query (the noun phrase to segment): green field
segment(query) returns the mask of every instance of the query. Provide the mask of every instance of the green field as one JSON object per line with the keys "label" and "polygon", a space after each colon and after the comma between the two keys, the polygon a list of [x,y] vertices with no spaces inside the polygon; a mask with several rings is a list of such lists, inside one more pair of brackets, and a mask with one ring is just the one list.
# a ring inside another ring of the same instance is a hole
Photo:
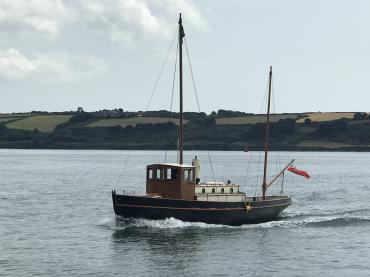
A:
{"label": "green field", "polygon": [[306,147],[310,148],[315,147],[331,149],[347,147],[348,147],[352,146],[349,144],[334,142],[327,141],[311,140],[305,140],[296,145],[298,146],[301,147]]}
{"label": "green field", "polygon": [[319,113],[309,113],[305,115],[307,116],[296,121],[298,123],[303,123],[306,118],[308,118],[313,122],[320,122],[331,121],[341,119],[353,119],[354,113],[355,112],[326,112],[322,113],[318,112]]}
{"label": "green field", "polygon": [[68,121],[73,115],[34,115],[36,116],[31,116],[27,118],[22,119],[6,124],[7,128],[13,129],[34,130],[36,129],[42,132],[50,132],[54,131],[55,127],[60,124]]}
{"label": "green field", "polygon": [[0,117],[0,123],[5,123],[11,121],[21,119],[18,117]]}
{"label": "green field", "polygon": [[0,118],[8,118],[10,117],[15,118],[13,117],[18,118],[27,117],[33,114],[27,113],[10,113],[4,114],[0,113]]}
{"label": "green field", "polygon": [[18,120],[23,118],[26,117],[30,116],[32,114],[26,113],[12,113],[8,114],[0,114],[0,124],[2,123],[6,123],[12,121]]}
{"label": "green field", "polygon": [[[144,124],[153,123],[151,124],[159,123],[172,122],[176,124],[177,126],[179,123],[179,119],[175,118],[150,117],[135,117],[133,118],[123,118],[105,119],[99,120],[94,122],[87,125],[87,127],[106,127],[119,126],[126,127],[131,125],[132,126],[136,126],[136,124]],[[188,122],[184,119],[184,123]]]}
{"label": "green field", "polygon": [[[251,124],[262,123],[266,122],[266,115],[250,115],[252,116],[235,117],[221,118],[217,118],[216,120],[216,124],[223,125],[234,125]],[[299,115],[300,114],[272,114],[270,117],[270,122],[276,122],[280,120],[281,119],[288,119],[286,118],[297,119]]]}

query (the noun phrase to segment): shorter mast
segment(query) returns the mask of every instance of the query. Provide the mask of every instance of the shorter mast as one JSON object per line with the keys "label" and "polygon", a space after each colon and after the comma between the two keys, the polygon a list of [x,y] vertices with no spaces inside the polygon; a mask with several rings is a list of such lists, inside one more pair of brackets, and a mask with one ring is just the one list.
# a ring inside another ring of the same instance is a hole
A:
{"label": "shorter mast", "polygon": [[266,121],[265,140],[264,149],[265,153],[264,158],[264,170],[262,188],[262,195],[263,199],[266,199],[267,181],[266,182],[267,174],[267,163],[268,159],[269,143],[269,134],[270,114],[270,107],[271,93],[272,73],[272,66],[270,66],[269,79],[269,84],[268,99],[268,103],[266,117]]}
{"label": "shorter mast", "polygon": [[179,15],[179,22],[178,20],[179,28],[179,36],[178,40],[179,46],[179,80],[180,100],[180,122],[179,127],[180,131],[179,142],[179,164],[183,164],[183,136],[184,138],[183,131],[183,81],[182,50],[183,38],[185,35],[182,23],[182,22],[181,12]]}

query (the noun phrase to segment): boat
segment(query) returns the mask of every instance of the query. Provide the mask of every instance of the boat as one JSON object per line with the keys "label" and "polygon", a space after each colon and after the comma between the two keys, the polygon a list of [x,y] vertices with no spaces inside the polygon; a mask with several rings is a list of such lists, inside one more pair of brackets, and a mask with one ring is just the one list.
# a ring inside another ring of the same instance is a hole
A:
{"label": "boat", "polygon": [[200,162],[198,158],[193,159],[191,164],[184,164],[183,159],[183,145],[184,135],[183,122],[182,47],[185,34],[181,14],[178,21],[179,73],[179,91],[180,97],[178,159],[177,163],[154,163],[146,166],[146,193],[142,195],[132,195],[125,193],[121,194],[112,189],[113,209],[118,220],[141,218],[155,220],[173,218],[188,222],[202,222],[210,224],[237,225],[261,223],[276,220],[284,209],[291,205],[292,201],[291,197],[284,195],[267,195],[267,189],[294,163],[294,159],[278,174],[271,180],[267,182],[267,166],[269,146],[270,105],[271,93],[272,66],[270,67],[269,76],[268,106],[266,116],[266,130],[264,146],[264,166],[262,188],[262,195],[251,197],[240,191],[240,185],[229,182],[200,182]]}

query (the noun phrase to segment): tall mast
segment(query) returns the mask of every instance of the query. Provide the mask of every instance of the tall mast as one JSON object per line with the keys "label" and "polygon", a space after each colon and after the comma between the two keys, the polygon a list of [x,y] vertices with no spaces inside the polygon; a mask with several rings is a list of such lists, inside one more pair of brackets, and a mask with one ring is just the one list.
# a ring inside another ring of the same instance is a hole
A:
{"label": "tall mast", "polygon": [[183,38],[185,35],[182,23],[182,18],[180,12],[178,24],[179,24],[179,36],[178,40],[179,46],[179,80],[180,100],[180,125],[179,150],[179,163],[183,165],[183,78],[182,57],[182,50]]}
{"label": "tall mast", "polygon": [[269,141],[269,134],[270,114],[270,107],[271,93],[272,73],[272,68],[270,65],[269,80],[269,85],[268,100],[268,104],[266,117],[266,121],[265,140],[264,149],[265,153],[264,158],[264,171],[262,189],[263,195],[262,193],[263,199],[266,199],[267,181],[266,183],[267,173],[267,163],[268,159]]}

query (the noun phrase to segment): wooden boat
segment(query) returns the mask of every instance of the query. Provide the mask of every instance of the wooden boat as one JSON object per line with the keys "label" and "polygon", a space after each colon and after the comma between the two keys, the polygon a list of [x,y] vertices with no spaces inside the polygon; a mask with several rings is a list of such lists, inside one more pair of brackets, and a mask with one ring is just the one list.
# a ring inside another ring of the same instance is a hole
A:
{"label": "wooden boat", "polygon": [[182,74],[182,51],[183,39],[185,35],[180,14],[178,24],[179,28],[178,37],[179,54],[180,94],[179,154],[178,163],[160,163],[148,165],[146,169],[146,194],[142,196],[129,195],[124,193],[120,194],[113,190],[112,197],[114,211],[118,218],[135,218],[156,219],[175,218],[183,221],[196,222],[203,222],[213,224],[237,225],[258,223],[270,221],[277,219],[280,213],[292,203],[290,196],[267,196],[267,188],[292,164],[294,160],[289,163],[271,182],[267,183],[267,166],[269,143],[270,106],[271,90],[272,69],[270,66],[269,79],[269,90],[266,123],[264,166],[262,189],[262,195],[258,197],[250,197],[240,190],[240,186],[236,184],[219,182],[200,182],[199,176],[200,166],[198,159],[194,159],[191,165],[183,164],[183,97]]}

